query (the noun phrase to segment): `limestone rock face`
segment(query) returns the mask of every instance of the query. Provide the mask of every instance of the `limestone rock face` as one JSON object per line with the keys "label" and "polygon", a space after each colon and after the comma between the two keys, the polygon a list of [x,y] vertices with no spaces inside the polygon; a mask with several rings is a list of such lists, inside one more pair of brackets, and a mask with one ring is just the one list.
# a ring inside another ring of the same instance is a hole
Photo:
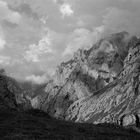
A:
{"label": "limestone rock face", "polygon": [[[117,76],[115,79],[102,89],[96,92],[92,92],[94,94],[84,99],[78,101],[70,106],[67,112],[67,119],[75,119],[76,121],[85,122],[83,121],[94,123],[106,123],[104,122],[113,123],[117,123],[117,122],[123,115],[128,114],[137,114],[137,112],[140,106],[139,104],[140,88],[139,82],[140,78],[140,47],[139,43],[134,44],[129,50],[127,55],[123,61],[123,66],[120,73],[118,74],[117,72]],[[133,116],[134,115],[128,115],[130,116],[125,116],[123,120],[123,125],[125,126],[136,122]]]}
{"label": "limestone rock face", "polygon": [[23,90],[19,83],[13,79],[7,76],[3,72],[0,72],[0,109],[10,108],[11,109],[17,109],[21,108],[25,110],[31,108],[31,107],[42,110],[46,112],[50,115],[57,118],[62,119],[78,122],[84,122],[97,124],[102,123],[116,123],[125,126],[134,125],[138,125],[140,118],[140,39],[134,36],[131,38],[127,32],[120,32],[122,33],[113,34],[99,41],[88,50],[79,49],[76,53],[75,51],[73,58],[67,62],[63,62],[58,67],[54,76],[48,83],[39,86],[35,91],[29,90]]}
{"label": "limestone rock face", "polygon": [[[42,93],[35,97],[34,101],[34,105],[39,108],[47,112],[51,115],[57,118],[76,121],[79,122],[87,122],[96,124],[99,123],[117,123],[121,120],[122,122],[122,117],[128,114],[137,115],[140,105],[140,88],[139,84],[140,78],[140,46],[139,44],[140,40],[136,37],[130,37],[127,32],[120,32],[122,33],[113,34],[106,38],[101,40],[94,45],[88,50],[78,50],[74,55],[73,59],[67,62],[63,62],[57,69],[56,73],[52,81],[43,89],[42,88]],[[135,121],[130,117],[126,116],[123,121],[125,126]]]}

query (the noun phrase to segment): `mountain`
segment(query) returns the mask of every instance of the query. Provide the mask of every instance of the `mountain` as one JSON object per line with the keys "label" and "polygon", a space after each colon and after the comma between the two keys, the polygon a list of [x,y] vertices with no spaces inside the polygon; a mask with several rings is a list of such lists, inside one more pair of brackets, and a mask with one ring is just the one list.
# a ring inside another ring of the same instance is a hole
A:
{"label": "mountain", "polygon": [[[41,85],[30,85],[30,83],[21,83],[6,75],[3,69],[0,72],[0,139],[7,140],[16,139],[35,140],[33,139],[42,140],[46,139],[55,140],[82,140],[89,140],[93,139],[98,140],[132,140],[130,139],[139,140],[140,134],[140,78],[140,39],[134,36],[132,37],[126,32],[122,32],[114,34],[99,41],[88,50],[79,50],[75,53],[73,58],[67,62],[63,62],[57,69],[53,79],[48,82]],[[120,125],[126,126],[125,128],[121,126]]]}
{"label": "mountain", "polygon": [[32,108],[30,102],[30,100],[26,99],[23,95],[27,92],[23,90],[18,82],[14,79],[8,76],[5,75],[7,74],[1,73],[0,74],[0,110],[25,110],[31,108]]}
{"label": "mountain", "polygon": [[[94,125],[86,123],[78,123],[62,121],[56,119],[51,117],[46,113],[40,110],[36,110],[32,108],[30,103],[28,99],[26,98],[33,97],[29,94],[27,97],[28,92],[24,89],[23,91],[23,84],[19,83],[15,80],[14,79],[9,77],[2,73],[0,75],[0,139],[5,140],[21,140],[19,139],[26,140],[46,140],[44,139],[51,140],[82,140],[89,140],[93,139],[98,140],[102,140],[106,139],[109,140],[119,140],[117,139],[124,140],[132,140],[130,139],[138,140],[140,136],[140,134],[135,131],[132,129],[126,129],[120,126],[112,124],[106,124]],[[45,85],[42,86],[40,85],[38,90],[36,91],[41,91],[44,87]]]}
{"label": "mountain", "polygon": [[125,126],[130,125],[138,125],[140,114],[139,106],[140,100],[139,73],[140,75],[140,39],[135,36],[131,36],[126,32],[119,32],[121,33],[112,34],[106,38],[102,39],[92,46],[89,50],[79,49],[74,55],[72,59],[67,62],[63,62],[57,69],[54,77],[51,81],[47,83],[46,87],[41,89],[41,92],[31,100],[33,108],[38,108],[48,113],[52,116],[64,120],[69,120],[77,122],[86,122],[95,124],[104,123],[115,123],[120,124]]}

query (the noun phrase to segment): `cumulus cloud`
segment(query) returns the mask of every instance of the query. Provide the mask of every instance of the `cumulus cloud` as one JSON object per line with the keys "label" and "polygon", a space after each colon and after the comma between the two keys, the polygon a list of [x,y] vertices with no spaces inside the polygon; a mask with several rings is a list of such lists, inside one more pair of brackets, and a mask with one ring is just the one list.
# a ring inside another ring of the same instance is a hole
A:
{"label": "cumulus cloud", "polygon": [[0,1],[0,20],[6,20],[12,23],[18,24],[21,18],[20,14],[17,12],[10,10],[6,2],[2,1]]}
{"label": "cumulus cloud", "polygon": [[1,26],[0,27],[0,51],[4,49],[5,48],[6,42],[4,34]]}
{"label": "cumulus cloud", "polygon": [[73,12],[71,5],[67,3],[63,3],[60,7],[60,12],[62,13],[63,17],[68,16],[70,16],[74,14],[74,10]]}
{"label": "cumulus cloud", "polygon": [[[97,40],[111,33],[123,31],[125,30],[133,34],[140,35],[140,21],[139,17],[140,13],[140,0],[74,0],[10,0],[0,0],[0,22],[2,29],[3,33],[0,34],[0,55],[2,56],[0,64],[5,64],[2,62],[10,60],[2,57],[6,56],[10,56],[11,60],[7,66],[8,72],[13,72],[16,76],[21,77],[24,79],[28,76],[30,76],[26,79],[38,79],[38,81],[41,81],[39,77],[43,77],[44,73],[54,71],[55,66],[66,59],[68,57],[72,57],[73,53],[80,48],[84,48],[86,49],[93,45]],[[48,35],[44,34],[44,28],[50,28]],[[9,23],[14,23],[11,27]],[[18,62],[13,60],[20,60]]]}
{"label": "cumulus cloud", "polygon": [[0,64],[5,66],[10,64],[10,57],[8,56],[4,56],[0,55]]}
{"label": "cumulus cloud", "polygon": [[37,45],[35,44],[33,44],[29,46],[29,50],[26,51],[25,59],[28,61],[37,62],[41,61],[39,59],[40,56],[44,54],[51,53],[53,52],[51,46],[51,40],[49,36],[50,35],[47,35],[45,36],[39,41]]}
{"label": "cumulus cloud", "polygon": [[49,80],[49,76],[47,75],[38,76],[34,75],[30,75],[32,76],[28,76],[27,75],[26,80],[37,84],[41,84],[47,82]]}
{"label": "cumulus cloud", "polygon": [[3,50],[6,44],[6,40],[4,38],[4,34],[2,28],[0,26],[0,51]]}
{"label": "cumulus cloud", "polygon": [[68,0],[53,0],[54,2],[58,4],[62,4]]}
{"label": "cumulus cloud", "polygon": [[0,36],[0,50],[3,50],[6,43],[6,41],[2,38]]}
{"label": "cumulus cloud", "polygon": [[[77,26],[80,27],[84,27],[79,29],[75,29],[70,38],[68,39],[70,40],[63,54],[63,56],[73,54],[77,49],[82,48],[88,48],[97,41],[97,40],[110,34],[122,31],[128,31],[130,34],[135,35],[140,35],[140,22],[139,18],[140,12],[140,5],[139,7],[140,1],[138,0],[133,1],[129,0],[120,0],[116,1],[108,0],[101,1],[103,0],[91,0],[83,1],[79,0],[75,1],[73,0],[75,11],[77,15],[79,15],[77,22]],[[87,28],[91,28],[95,30],[92,31]],[[81,4],[79,6],[78,2],[79,3]],[[70,2],[69,0],[67,1]]]}

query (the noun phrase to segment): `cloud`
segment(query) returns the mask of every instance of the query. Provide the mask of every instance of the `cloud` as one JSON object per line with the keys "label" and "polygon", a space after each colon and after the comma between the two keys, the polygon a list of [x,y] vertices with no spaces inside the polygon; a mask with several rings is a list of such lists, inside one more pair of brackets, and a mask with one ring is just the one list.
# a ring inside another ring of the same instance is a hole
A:
{"label": "cloud", "polygon": [[44,54],[51,53],[53,52],[51,46],[51,40],[49,36],[50,35],[47,35],[45,36],[39,41],[37,45],[35,44],[33,44],[29,46],[29,50],[26,51],[25,59],[28,61],[37,62],[41,61],[39,59],[40,56]]}
{"label": "cloud", "polygon": [[79,49],[81,48],[82,50],[82,48],[86,49],[90,48],[93,44],[93,43],[97,42],[97,41],[100,37],[100,36],[104,30],[104,27],[100,26],[102,27],[98,27],[91,31],[87,29],[83,28],[78,29],[74,30],[74,32],[70,35],[69,40],[69,42],[66,48],[63,53],[63,56],[71,55]]}
{"label": "cloud", "polygon": [[[4,0],[0,0],[0,24],[3,32],[0,35],[0,55],[4,57],[5,56],[9,56],[11,59],[9,65],[7,62],[6,69],[7,71],[15,74],[15,76],[24,79],[28,76],[28,79],[40,79],[37,76],[41,77],[46,73],[54,71],[55,67],[63,61],[72,57],[73,53],[77,51],[80,48],[84,48],[86,49],[93,45],[97,40],[111,33],[117,32],[125,30],[133,34],[140,35],[140,21],[139,17],[140,13],[140,0],[73,0]],[[0,64],[4,66],[3,60],[9,60],[2,58]],[[44,32],[45,27],[49,29],[48,33]]]}
{"label": "cloud", "polygon": [[127,9],[121,9],[114,7],[109,7],[108,9],[107,7],[106,13],[103,17],[103,24],[105,29],[105,33],[107,34],[117,32],[123,31],[123,30],[127,31],[132,34],[140,34],[140,19],[138,17],[140,13],[140,10],[135,11],[133,12]]}
{"label": "cloud", "polygon": [[10,64],[10,57],[8,56],[4,56],[0,55],[0,65],[4,65],[5,66]]}
{"label": "cloud", "polygon": [[6,44],[6,40],[4,38],[4,34],[2,29],[0,25],[0,51],[4,49]]}
{"label": "cloud", "polygon": [[2,27],[0,25],[0,51],[4,49],[5,48],[6,42],[5,38]]}
{"label": "cloud", "polygon": [[58,4],[62,4],[68,0],[53,0],[54,2]]}
{"label": "cloud", "polygon": [[0,20],[6,20],[12,23],[14,23],[18,24],[20,22],[21,16],[19,13],[14,11],[10,10],[6,2],[2,1],[0,1]]}
{"label": "cloud", "polygon": [[2,38],[0,36],[0,50],[3,50],[6,43],[6,41]]}
{"label": "cloud", "polygon": [[19,13],[23,15],[25,15],[29,17],[30,18],[32,18],[36,20],[39,20],[38,14],[35,12],[33,12],[30,5],[24,2],[25,3],[21,3],[17,6],[15,6],[15,5],[10,8],[13,9],[17,11]]}
{"label": "cloud", "polygon": [[46,82],[50,79],[48,75],[44,74],[46,75],[38,76],[35,75],[27,76],[25,80],[38,84],[41,84]]}
{"label": "cloud", "polygon": [[62,13],[63,17],[68,16],[70,16],[74,14],[74,10],[73,12],[71,5],[67,3],[63,3],[60,7],[60,12]]}

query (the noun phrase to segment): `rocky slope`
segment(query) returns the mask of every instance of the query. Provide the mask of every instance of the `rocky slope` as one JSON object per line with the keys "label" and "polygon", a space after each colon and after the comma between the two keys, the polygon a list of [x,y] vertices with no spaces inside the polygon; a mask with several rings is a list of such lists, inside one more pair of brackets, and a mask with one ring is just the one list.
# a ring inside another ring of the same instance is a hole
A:
{"label": "rocky slope", "polygon": [[[140,48],[140,39],[136,37],[130,37],[127,32],[120,32],[122,33],[113,34],[106,38],[101,40],[90,49],[88,50],[80,50],[74,54],[74,58],[67,62],[63,62],[57,69],[56,73],[53,79],[48,82],[47,84],[39,85],[35,91],[22,89],[24,86],[27,87],[28,85],[23,85],[20,83],[0,72],[0,138],[3,139],[81,139],[111,139],[123,139],[139,139],[139,134],[134,131],[140,132],[139,128],[140,126]],[[59,119],[77,122],[76,124],[74,123],[57,120],[38,110],[32,110],[32,107],[45,111],[50,115]],[[127,130],[115,124],[126,126],[133,126],[132,129]]]}
{"label": "rocky slope", "polygon": [[[0,139],[5,140],[21,140],[46,140],[44,139],[51,140],[82,140],[92,140],[90,139],[99,140],[105,140],[103,139],[110,140],[129,140],[133,139],[135,140],[139,140],[140,134],[135,131],[132,129],[125,129],[117,125],[103,124],[98,125],[86,124],[75,123],[57,120],[53,118],[52,118],[46,113],[39,110],[37,110],[29,109],[29,105],[27,101],[25,101],[27,97],[30,98],[25,93],[21,87],[19,86],[22,86],[13,79],[5,75],[1,74],[0,75]],[[40,91],[42,88],[44,87],[40,87]],[[25,109],[25,105],[26,103],[26,107]]]}
{"label": "rocky slope", "polygon": [[49,113],[50,115],[60,119],[72,120],[77,122],[102,123],[106,122],[109,123],[117,123],[125,125],[137,123],[139,118],[139,112],[140,95],[139,82],[140,66],[139,68],[140,60],[140,53],[139,55],[140,45],[139,46],[140,39],[134,36],[131,38],[127,32],[120,32],[122,33],[113,34],[106,38],[102,39],[94,45],[91,49],[87,50],[78,50],[74,55],[73,59],[67,62],[63,62],[57,69],[56,73],[52,81],[49,82],[45,88],[39,89],[43,92],[31,99],[32,106],[43,110]]}
{"label": "rocky slope", "polygon": [[[122,63],[118,61],[114,62],[114,66],[116,64],[116,68],[115,68],[113,68],[115,75],[113,80],[101,88],[94,92],[90,96],[83,99],[81,99],[72,104],[67,111],[66,119],[74,119],[77,121],[83,122],[98,123],[105,123],[103,122],[112,123],[117,123],[121,124],[125,126],[134,124],[138,125],[140,114],[140,107],[140,99],[140,82],[139,84],[140,78],[140,47],[139,40],[137,39],[132,38],[130,43],[132,43],[131,45],[127,44],[126,47],[126,51],[125,49],[120,51],[119,50],[117,54]],[[119,70],[115,71],[117,67]],[[123,44],[121,47],[125,47]]]}
{"label": "rocky slope", "polygon": [[[3,74],[0,74],[1,80],[1,101],[3,98],[6,105],[11,107],[16,108],[17,104],[24,110],[28,109],[32,107],[38,109],[40,109],[46,112],[52,116],[64,120],[70,120],[78,122],[85,122],[97,124],[100,123],[115,123],[123,125],[138,125],[139,123],[140,112],[139,108],[140,98],[139,92],[140,92],[139,84],[140,78],[139,79],[140,67],[140,57],[139,53],[140,47],[140,39],[134,36],[131,38],[127,32],[120,32],[122,33],[113,34],[106,38],[102,39],[94,45],[88,50],[78,50],[74,55],[73,59],[67,62],[63,62],[57,69],[53,79],[46,84],[40,85],[35,91],[29,90],[23,90],[23,86],[27,87],[29,85],[23,85],[8,77]],[[16,99],[16,104],[13,99],[14,98]]]}

